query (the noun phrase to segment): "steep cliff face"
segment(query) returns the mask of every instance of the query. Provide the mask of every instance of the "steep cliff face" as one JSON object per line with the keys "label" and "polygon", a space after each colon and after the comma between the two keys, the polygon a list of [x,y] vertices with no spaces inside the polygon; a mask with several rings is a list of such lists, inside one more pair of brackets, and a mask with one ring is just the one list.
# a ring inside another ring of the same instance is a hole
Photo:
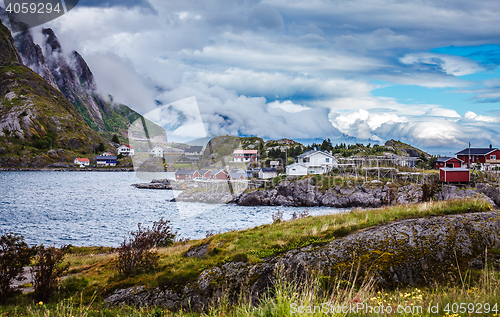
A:
{"label": "steep cliff face", "polygon": [[19,32],[15,37],[15,42],[19,52],[20,52],[23,63],[47,81],[50,85],[56,89],[58,89],[57,85],[47,64],[41,48],[39,45],[34,43],[32,35],[29,29]]}
{"label": "steep cliff face", "polygon": [[118,134],[126,137],[129,125],[141,116],[127,106],[105,101],[97,92],[97,85],[93,73],[84,59],[78,52],[74,51],[70,54],[66,55],[56,35],[52,29],[43,29],[44,41],[41,47],[35,44],[30,29],[16,35],[16,44],[25,65],[29,67],[62,93],[84,119],[88,126],[102,135],[109,138],[113,134]]}
{"label": "steep cliff face", "polygon": [[52,73],[57,85],[66,98],[72,103],[83,116],[91,127],[98,127],[103,125],[103,120],[101,112],[98,105],[91,94],[94,92],[86,90],[80,81],[77,71],[71,64],[79,64],[72,59],[67,60],[58,39],[52,29],[43,29],[42,32],[45,36],[45,46],[46,58],[48,66]]}
{"label": "steep cliff face", "polygon": [[17,51],[14,42],[9,40],[11,37],[10,31],[0,22],[0,26],[1,24],[0,31],[0,65],[4,65],[13,63],[14,64],[22,64],[22,60]]}
{"label": "steep cliff face", "polygon": [[[21,64],[22,60],[15,50],[14,40],[6,27],[0,24],[0,138],[2,138],[0,152],[0,166],[43,166],[61,159],[57,153],[51,158],[44,152],[52,148],[67,151],[78,150],[92,152],[92,147],[100,143],[109,144],[86,124],[70,102],[55,88],[29,68]],[[36,61],[36,55],[33,55],[33,61]]]}

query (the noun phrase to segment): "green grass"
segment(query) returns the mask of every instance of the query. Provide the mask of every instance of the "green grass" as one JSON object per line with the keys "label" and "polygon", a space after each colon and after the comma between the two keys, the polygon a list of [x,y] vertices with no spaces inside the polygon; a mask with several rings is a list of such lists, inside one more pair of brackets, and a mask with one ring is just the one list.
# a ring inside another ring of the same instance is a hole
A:
{"label": "green grass", "polygon": [[[278,270],[274,283],[258,303],[251,303],[245,294],[241,294],[238,303],[230,304],[227,299],[229,294],[223,294],[222,298],[204,312],[192,312],[183,310],[174,312],[158,307],[132,307],[128,306],[108,307],[97,301],[95,297],[90,303],[85,303],[81,295],[77,294],[71,298],[52,303],[31,302],[16,306],[10,305],[0,306],[0,316],[39,317],[51,316],[74,317],[120,316],[125,317],[190,316],[210,317],[217,316],[249,317],[254,316],[499,316],[500,308],[500,274],[494,269],[493,260],[489,262],[484,270],[468,270],[460,281],[446,285],[435,284],[424,287],[407,287],[399,289],[391,289],[377,288],[369,277],[357,284],[338,281],[325,286],[320,275],[299,284],[286,279],[282,271]],[[391,314],[376,313],[382,306],[386,313],[390,308]],[[464,313],[459,313],[460,303],[464,303]],[[339,312],[344,308],[355,307],[352,311]]]}

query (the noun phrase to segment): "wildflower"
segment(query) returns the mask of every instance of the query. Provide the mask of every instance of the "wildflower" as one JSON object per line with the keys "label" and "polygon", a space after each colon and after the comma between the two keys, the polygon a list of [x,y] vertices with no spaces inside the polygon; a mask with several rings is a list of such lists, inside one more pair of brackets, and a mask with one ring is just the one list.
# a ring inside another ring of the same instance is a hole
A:
{"label": "wildflower", "polygon": [[39,305],[43,305],[43,302],[41,301],[37,304]]}

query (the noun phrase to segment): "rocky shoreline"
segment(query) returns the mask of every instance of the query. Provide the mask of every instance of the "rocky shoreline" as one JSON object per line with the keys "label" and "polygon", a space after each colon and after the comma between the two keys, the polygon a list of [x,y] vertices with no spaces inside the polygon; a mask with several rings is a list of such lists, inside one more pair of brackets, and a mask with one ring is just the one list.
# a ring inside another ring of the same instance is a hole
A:
{"label": "rocky shoreline", "polygon": [[109,168],[111,169],[105,168],[0,168],[0,172],[20,172],[18,171],[27,172],[34,172],[32,171],[41,172],[55,172],[53,171],[60,172],[101,172],[132,172],[136,171],[132,168]]}
{"label": "rocky shoreline", "polygon": [[[285,181],[274,188],[245,191],[214,190],[209,188],[202,190],[198,188],[186,188],[174,201],[179,201],[213,203],[234,203],[241,206],[276,206],[299,207],[322,207],[345,208],[359,207],[364,208],[375,208],[400,204],[413,204],[423,201],[423,194],[422,185],[411,183],[407,185],[398,187],[389,183],[367,183],[355,186],[334,186],[325,190],[314,184],[312,179],[305,179],[293,182]],[[465,188],[452,185],[443,185],[441,189],[433,194],[432,199],[441,200],[468,198],[479,198],[487,200],[492,205],[500,206],[500,193],[499,189],[488,184],[478,183],[475,188]]]}

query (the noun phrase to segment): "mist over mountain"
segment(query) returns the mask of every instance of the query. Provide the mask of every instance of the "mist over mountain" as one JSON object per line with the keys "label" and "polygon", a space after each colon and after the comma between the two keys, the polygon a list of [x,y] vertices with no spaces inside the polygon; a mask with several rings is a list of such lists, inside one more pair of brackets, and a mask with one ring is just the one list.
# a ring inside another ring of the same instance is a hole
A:
{"label": "mist over mountain", "polygon": [[125,105],[112,103],[112,97],[108,96],[109,102],[97,93],[97,86],[92,71],[82,56],[76,50],[67,55],[52,28],[42,28],[43,42],[40,46],[34,42],[31,28],[15,35],[15,42],[24,64],[42,77],[55,88],[59,90],[75,108],[91,128],[109,139],[112,134],[118,134],[126,139],[128,126],[142,116]]}

